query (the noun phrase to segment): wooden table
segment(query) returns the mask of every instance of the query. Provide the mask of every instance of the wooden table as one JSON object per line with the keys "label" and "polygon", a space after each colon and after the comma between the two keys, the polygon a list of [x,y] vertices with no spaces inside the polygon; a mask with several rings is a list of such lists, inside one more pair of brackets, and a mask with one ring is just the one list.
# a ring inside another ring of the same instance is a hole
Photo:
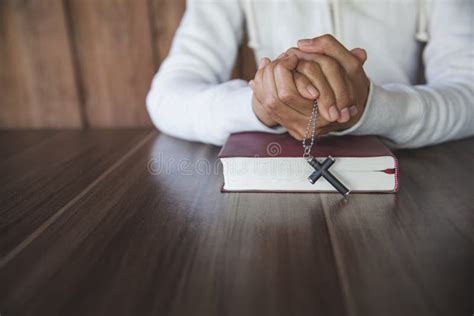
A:
{"label": "wooden table", "polygon": [[398,194],[354,194],[344,201],[336,194],[222,194],[219,190],[223,182],[221,168],[216,161],[217,147],[178,140],[149,130],[98,131],[0,131],[0,315],[363,315],[469,315],[473,314],[474,254],[474,138],[422,149],[397,151],[401,168],[401,188]]}

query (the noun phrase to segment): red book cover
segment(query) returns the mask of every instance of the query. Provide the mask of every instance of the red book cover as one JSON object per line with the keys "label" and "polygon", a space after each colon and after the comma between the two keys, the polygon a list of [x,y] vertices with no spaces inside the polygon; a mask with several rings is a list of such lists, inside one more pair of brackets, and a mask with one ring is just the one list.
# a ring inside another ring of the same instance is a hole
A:
{"label": "red book cover", "polygon": [[[244,132],[231,135],[221,150],[218,156],[219,158],[242,157],[265,158],[302,157],[303,151],[303,147],[301,142],[294,139],[288,133],[282,134],[274,134],[258,132]],[[396,185],[393,192],[398,191],[398,162],[394,154],[375,136],[348,136],[331,136],[318,138],[313,147],[311,153],[313,157],[326,157],[331,156],[335,158],[340,157],[373,157],[390,156],[394,158],[394,167],[383,171],[395,175]]]}
{"label": "red book cover", "polygon": [[[256,132],[244,132],[231,135],[220,152],[218,158],[233,157],[300,157],[303,153],[303,147],[301,142],[294,139],[288,133],[282,134],[275,134]],[[329,156],[338,157],[359,157],[394,156],[392,152],[375,136],[345,136],[341,137],[322,137],[317,139],[311,153],[315,157],[325,157]],[[276,149],[281,148],[277,151],[271,151],[273,145]]]}

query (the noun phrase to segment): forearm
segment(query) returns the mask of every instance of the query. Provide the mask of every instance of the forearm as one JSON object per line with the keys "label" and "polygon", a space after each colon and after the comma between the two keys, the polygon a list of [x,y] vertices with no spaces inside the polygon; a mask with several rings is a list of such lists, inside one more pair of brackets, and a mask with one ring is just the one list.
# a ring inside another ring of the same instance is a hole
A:
{"label": "forearm", "polygon": [[195,79],[176,76],[166,76],[162,78],[158,76],[155,80],[147,99],[148,110],[154,123],[161,131],[180,138],[219,145],[223,144],[231,133],[247,131],[255,131],[278,132],[278,130],[269,128],[260,122],[252,110],[252,93],[246,82],[242,80],[234,80],[219,84],[207,84]]}
{"label": "forearm", "polygon": [[472,13],[474,9],[474,2],[470,0],[457,0],[449,1],[435,0],[432,5],[432,14],[430,20],[430,39],[423,53],[423,58],[427,85],[413,86],[401,84],[389,84],[381,86],[373,85],[365,113],[359,123],[346,133],[363,134],[375,134],[385,137],[394,147],[419,147],[470,136],[474,134],[474,32],[472,28]]}
{"label": "forearm", "polygon": [[399,84],[392,84],[380,86],[372,84],[366,111],[357,125],[339,134],[354,134],[359,135],[372,134],[382,136],[394,147],[419,147],[470,136],[474,134],[474,117],[473,88],[471,84],[460,82],[447,82],[421,86],[410,86]]}
{"label": "forearm", "polygon": [[170,54],[163,63],[153,81],[147,100],[147,108],[154,124],[162,131],[171,135],[185,139],[215,144],[223,144],[230,133],[254,130],[273,131],[258,120],[252,110],[251,91],[246,81],[229,79],[243,33],[243,18],[239,0],[220,1],[188,0],[186,13],[176,33]]}

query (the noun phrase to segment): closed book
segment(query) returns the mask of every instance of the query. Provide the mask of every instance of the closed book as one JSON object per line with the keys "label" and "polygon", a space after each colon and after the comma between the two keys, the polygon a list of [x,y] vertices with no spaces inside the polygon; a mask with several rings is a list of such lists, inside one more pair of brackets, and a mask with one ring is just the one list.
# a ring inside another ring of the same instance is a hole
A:
{"label": "closed book", "polygon": [[[256,132],[245,132],[231,135],[219,153],[219,157],[222,163],[224,179],[223,192],[266,192],[336,192],[333,186],[323,177],[320,178],[312,185],[307,177],[316,171],[303,157],[303,145],[288,134],[275,134]],[[331,136],[318,138],[310,154],[322,163],[327,157],[333,157],[336,161],[328,170],[352,192],[398,192],[398,161],[392,152],[375,136],[344,136],[340,137]]]}

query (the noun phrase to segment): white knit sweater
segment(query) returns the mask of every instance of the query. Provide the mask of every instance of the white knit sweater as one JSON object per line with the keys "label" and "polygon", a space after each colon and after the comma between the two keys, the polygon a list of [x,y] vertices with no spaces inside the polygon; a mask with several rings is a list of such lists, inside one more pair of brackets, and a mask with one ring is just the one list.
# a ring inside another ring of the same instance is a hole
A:
{"label": "white knit sweater", "polygon": [[[257,60],[265,56],[274,58],[287,49],[296,45],[298,39],[315,37],[327,33],[334,34],[347,48],[362,47],[368,51],[368,60],[364,68],[372,82],[366,109],[360,121],[353,127],[337,134],[373,134],[383,136],[394,147],[417,147],[474,135],[474,0],[272,0],[188,0],[186,13],[176,34],[170,54],[155,77],[147,99],[147,107],[154,124],[164,132],[181,138],[222,145],[230,134],[242,131],[255,131],[282,132],[282,129],[270,129],[259,122],[251,108],[251,91],[246,81],[229,79],[245,27],[249,34],[249,46],[254,50]],[[415,86],[420,64],[420,40],[428,40],[423,56],[427,84]]]}

